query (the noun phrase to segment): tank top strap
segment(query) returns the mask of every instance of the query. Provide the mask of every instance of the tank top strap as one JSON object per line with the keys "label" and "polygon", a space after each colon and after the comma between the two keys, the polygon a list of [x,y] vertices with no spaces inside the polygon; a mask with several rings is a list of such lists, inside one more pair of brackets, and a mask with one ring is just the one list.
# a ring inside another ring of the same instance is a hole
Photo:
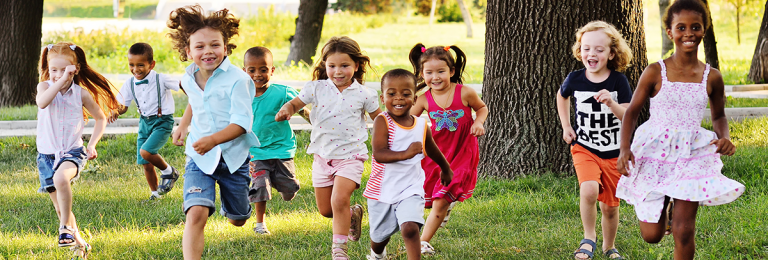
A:
{"label": "tank top strap", "polygon": [[668,81],[666,70],[666,67],[664,62],[662,58],[658,63],[660,64],[661,68],[661,76],[663,81]]}
{"label": "tank top strap", "polygon": [[463,102],[461,99],[461,93],[463,86],[462,84],[457,84],[455,88],[454,96],[452,102],[451,107],[456,106],[462,108],[464,107]]}
{"label": "tank top strap", "polygon": [[706,87],[708,77],[709,71],[710,73],[710,68],[711,68],[709,64],[706,64],[705,70],[703,74],[702,84]]}
{"label": "tank top strap", "polygon": [[439,106],[437,105],[431,92],[431,89],[427,89],[427,90],[425,93],[428,102],[428,106],[426,110],[429,112],[429,111],[434,110],[438,110]]}

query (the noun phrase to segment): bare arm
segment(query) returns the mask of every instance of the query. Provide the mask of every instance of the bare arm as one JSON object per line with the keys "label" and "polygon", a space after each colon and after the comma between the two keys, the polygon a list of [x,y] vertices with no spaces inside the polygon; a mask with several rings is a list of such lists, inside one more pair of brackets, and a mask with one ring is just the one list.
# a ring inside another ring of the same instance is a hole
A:
{"label": "bare arm", "polygon": [[629,105],[624,114],[620,131],[620,154],[618,158],[617,165],[618,171],[624,175],[628,175],[630,170],[629,163],[634,164],[635,160],[634,156],[630,149],[632,135],[635,130],[638,116],[643,107],[650,97],[655,91],[657,84],[660,84],[659,80],[661,73],[660,65],[655,63],[650,65],[645,69],[640,78],[636,89]]}
{"label": "bare arm", "polygon": [[602,89],[598,93],[594,95],[595,100],[604,104],[609,107],[612,112],[619,120],[623,120],[626,109],[629,105],[629,103],[618,104],[612,99],[609,91]]}
{"label": "bare arm", "polygon": [[176,131],[173,132],[173,143],[178,146],[183,146],[188,133],[188,129],[193,115],[192,109],[190,104],[188,104],[182,117],[179,125]]}
{"label": "bare arm", "polygon": [[730,140],[730,137],[728,125],[728,120],[724,112],[725,94],[722,76],[717,69],[711,69],[708,79],[709,97],[710,106],[713,129],[716,134],[718,139],[711,142],[717,146],[717,153],[730,156],[735,153],[736,148]]}
{"label": "bare arm", "polygon": [[97,144],[102,136],[105,129],[107,123],[106,118],[102,110],[99,106],[95,101],[89,92],[83,91],[81,95],[81,99],[84,106],[95,120],[94,129],[90,139],[86,148],[86,153],[89,160],[97,158],[98,155],[95,148]]}
{"label": "bare arm", "polygon": [[45,109],[52,101],[56,96],[57,92],[65,90],[71,86],[73,77],[77,70],[76,65],[70,65],[66,67],[65,74],[50,86],[45,82],[40,82],[37,87],[36,104],[41,109]]}
{"label": "bare arm", "polygon": [[278,112],[275,117],[275,121],[281,121],[290,120],[291,116],[297,111],[302,108],[306,106],[306,104],[298,98],[300,97],[295,97],[290,101],[284,104]]}
{"label": "bare arm", "polygon": [[410,111],[410,114],[419,117],[422,115],[423,111],[427,109],[427,102],[426,97],[423,93],[422,95],[418,97],[416,101],[412,107]]}
{"label": "bare arm", "polygon": [[571,144],[577,137],[577,136],[571,124],[570,119],[570,98],[563,97],[558,89],[556,96],[556,100],[558,113],[563,133],[563,139],[566,143]]}
{"label": "bare arm", "polygon": [[443,154],[439,149],[436,144],[432,136],[430,128],[426,128],[425,145],[425,149],[426,155],[439,165],[441,169],[441,184],[444,186],[448,186],[452,182],[453,172]]}
{"label": "bare arm", "polygon": [[219,144],[233,140],[241,135],[246,133],[246,129],[237,124],[232,123],[223,129],[211,135],[203,137],[193,143],[193,147],[195,151],[202,155],[208,152],[214,147]]}
{"label": "bare arm", "polygon": [[389,134],[386,119],[380,115],[374,118],[372,138],[371,144],[373,152],[373,156],[378,163],[389,163],[406,160],[412,158],[423,151],[421,142],[414,142],[404,151],[392,151],[388,146],[388,142]]}
{"label": "bare arm", "polygon": [[382,112],[380,108],[379,108],[373,112],[368,113],[370,117],[370,118],[375,120],[380,113]]}

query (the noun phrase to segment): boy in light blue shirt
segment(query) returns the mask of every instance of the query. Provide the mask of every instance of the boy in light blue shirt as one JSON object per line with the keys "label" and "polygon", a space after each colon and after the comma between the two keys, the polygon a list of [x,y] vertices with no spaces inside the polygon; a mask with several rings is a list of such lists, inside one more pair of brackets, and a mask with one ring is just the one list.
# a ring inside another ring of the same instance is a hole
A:
{"label": "boy in light blue shirt", "polygon": [[[252,104],[254,117],[252,129],[259,139],[261,146],[255,146],[250,149],[251,158],[250,165],[251,185],[249,193],[249,201],[254,203],[256,223],[253,231],[257,234],[270,234],[264,222],[267,201],[271,199],[271,186],[277,190],[285,201],[293,200],[301,185],[295,175],[295,165],[293,159],[295,155],[296,145],[295,136],[288,121],[275,122],[275,116],[283,105],[298,95],[298,91],[291,87],[277,84],[268,84],[274,70],[272,52],[264,47],[252,47],[245,52],[243,70],[250,76],[256,87],[256,92]],[[298,112],[304,114],[304,110]]]}
{"label": "boy in light blue shirt", "polygon": [[184,198],[183,209],[187,216],[182,241],[184,259],[200,259],[204,249],[204,228],[210,215],[215,211],[216,183],[218,183],[221,197],[221,215],[227,217],[230,223],[236,226],[243,226],[251,214],[251,207],[248,200],[248,193],[250,178],[248,174],[249,148],[260,144],[251,129],[253,118],[251,104],[255,91],[253,83],[247,74],[231,63],[228,57],[235,45],[230,43],[230,38],[238,33],[239,20],[233,16],[225,9],[207,14],[200,5],[182,7],[172,11],[168,25],[171,29],[170,36],[182,62],[191,59],[194,63],[188,66],[181,82],[182,86],[189,98],[189,102],[178,129],[173,135],[173,143],[180,146],[184,144],[184,137],[189,133],[185,149],[187,160],[184,187]]}

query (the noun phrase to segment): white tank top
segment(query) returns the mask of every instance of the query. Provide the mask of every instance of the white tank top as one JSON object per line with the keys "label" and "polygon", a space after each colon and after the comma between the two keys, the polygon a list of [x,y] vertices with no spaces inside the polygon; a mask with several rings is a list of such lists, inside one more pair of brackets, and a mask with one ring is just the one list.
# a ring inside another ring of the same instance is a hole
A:
{"label": "white tank top", "polygon": [[[420,163],[424,157],[424,152],[420,153],[412,158],[406,160],[390,163],[381,163],[377,162],[375,156],[372,161],[372,172],[366,186],[363,196],[385,203],[393,204],[413,195],[417,195],[424,196],[424,191],[423,187],[425,180],[425,174]],[[424,145],[427,127],[426,120],[417,116],[412,127],[404,127],[398,124],[385,112],[378,115],[386,118],[389,136],[388,143],[389,149],[393,151],[404,151],[414,142],[420,142]]]}
{"label": "white tank top", "polygon": [[[42,109],[38,108],[37,123],[37,149],[40,154],[51,154],[55,155],[55,166],[66,152],[83,146],[82,135],[84,124],[82,99],[81,94],[83,88],[73,82],[70,88],[63,94],[57,92],[56,96],[46,108]],[[53,84],[52,80],[46,81],[50,88]]]}

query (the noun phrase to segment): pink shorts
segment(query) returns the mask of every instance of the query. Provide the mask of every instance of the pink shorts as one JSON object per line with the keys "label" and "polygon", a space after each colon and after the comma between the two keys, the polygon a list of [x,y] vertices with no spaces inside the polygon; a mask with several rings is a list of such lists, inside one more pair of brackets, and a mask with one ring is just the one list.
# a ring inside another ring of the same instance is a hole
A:
{"label": "pink shorts", "polygon": [[312,175],[313,187],[326,187],[334,185],[334,180],[336,176],[343,177],[354,181],[360,187],[362,176],[364,169],[364,163],[368,158],[368,154],[356,155],[350,159],[325,159],[316,154],[315,153],[312,169]]}

